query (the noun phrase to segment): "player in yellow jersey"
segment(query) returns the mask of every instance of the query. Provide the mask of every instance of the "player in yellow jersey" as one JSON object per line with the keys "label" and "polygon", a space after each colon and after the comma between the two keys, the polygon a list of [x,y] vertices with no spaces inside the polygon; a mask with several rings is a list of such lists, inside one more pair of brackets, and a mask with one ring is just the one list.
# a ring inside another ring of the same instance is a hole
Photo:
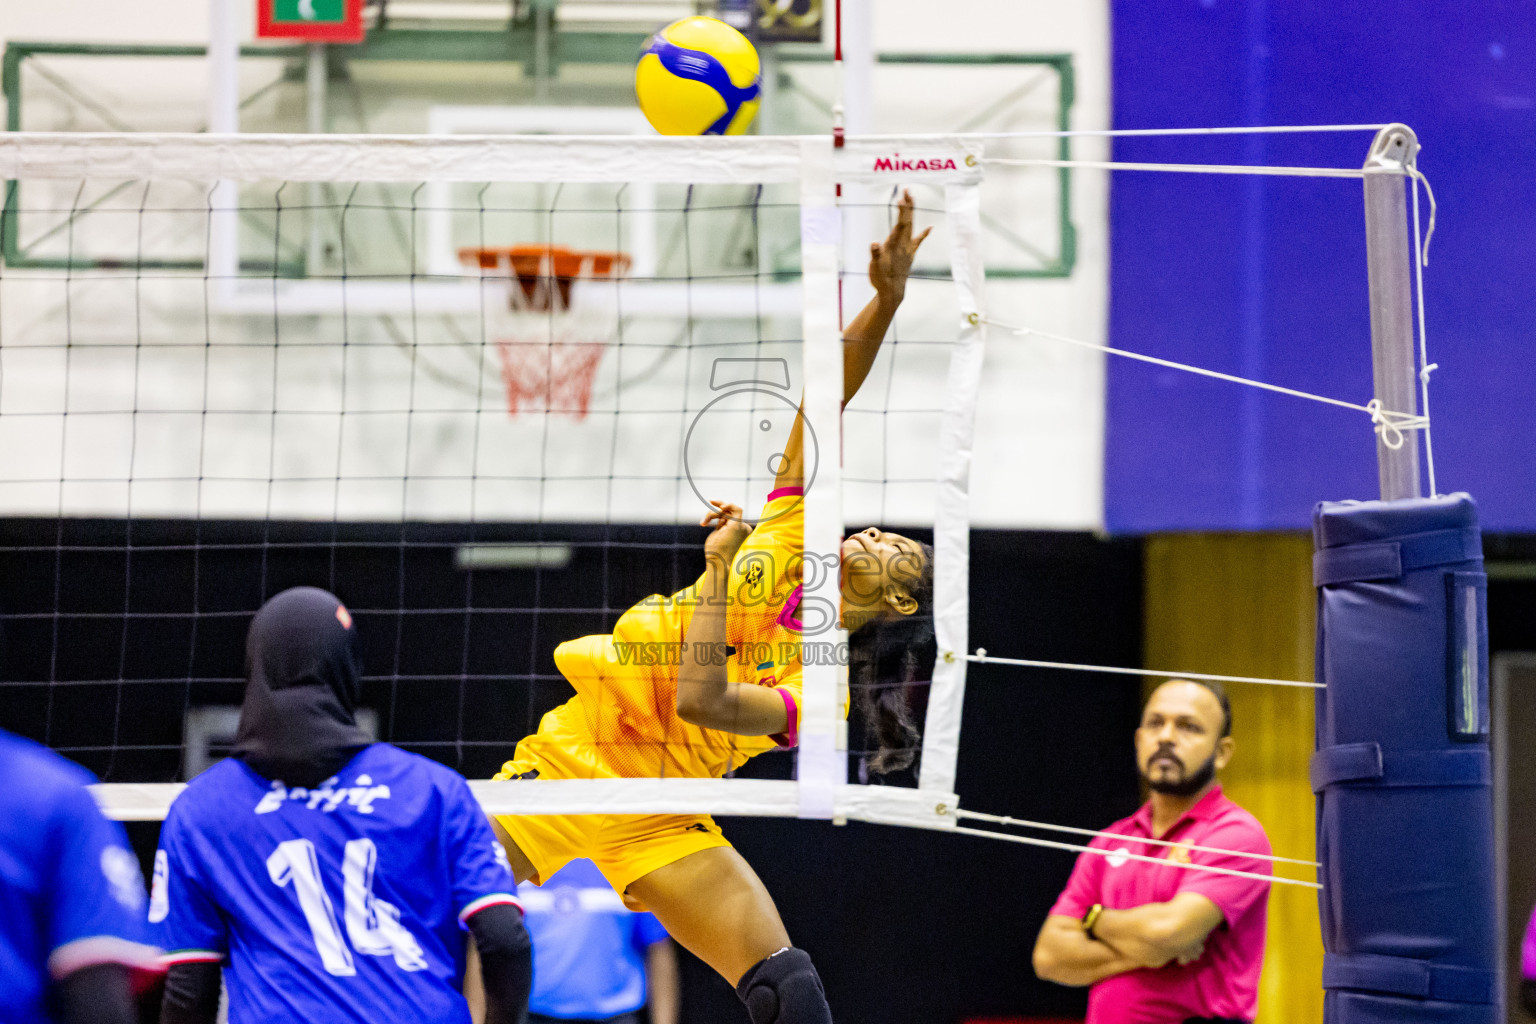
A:
{"label": "player in yellow jersey", "polygon": [[[800,639],[804,616],[826,612],[800,605],[803,564],[803,421],[796,415],[775,482],[755,530],[744,523],[741,508],[718,501],[700,523],[713,529],[705,543],[706,571],[693,585],[671,596],[651,595],[623,613],[610,635],[588,636],[558,646],[556,665],[577,695],[544,717],[537,732],[523,740],[497,778],[719,777],[758,753],[796,743],[801,692]],[[542,883],[573,858],[590,857],[629,905],[654,912],[670,934],[736,986],[754,1024],[831,1024],[820,980],[806,953],[793,947],[771,898],[754,872],[707,815],[505,816],[494,821],[518,879]],[[881,748],[868,767],[883,772],[910,764],[917,736],[904,691],[919,673],[917,650],[931,643],[932,552],[928,545],[872,527],[848,538],[840,550],[841,620],[850,635],[850,682]],[[914,254],[928,232],[913,237],[913,198],[905,193],[888,239],[871,245],[870,280],[877,294],[844,331],[844,402],[852,398],[867,375],[902,298]]]}

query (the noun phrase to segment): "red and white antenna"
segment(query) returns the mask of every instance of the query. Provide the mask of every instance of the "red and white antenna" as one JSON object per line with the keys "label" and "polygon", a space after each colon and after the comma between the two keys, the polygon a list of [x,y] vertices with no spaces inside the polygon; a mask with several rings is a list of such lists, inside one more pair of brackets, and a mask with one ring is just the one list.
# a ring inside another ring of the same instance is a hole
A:
{"label": "red and white antenna", "polygon": [[832,111],[833,141],[835,149],[844,147],[846,139],[845,125],[842,0],[836,0],[834,11],[834,55],[833,62],[834,78],[833,85],[834,99]]}

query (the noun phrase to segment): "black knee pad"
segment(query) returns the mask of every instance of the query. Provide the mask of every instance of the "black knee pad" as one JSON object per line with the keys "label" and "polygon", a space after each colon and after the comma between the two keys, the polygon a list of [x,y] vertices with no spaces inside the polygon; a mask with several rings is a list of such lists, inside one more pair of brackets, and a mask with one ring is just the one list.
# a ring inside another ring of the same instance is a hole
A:
{"label": "black knee pad", "polygon": [[786,947],[752,967],[737,985],[737,993],[746,1006],[753,1024],[831,1024],[832,1019],[821,981],[807,953],[795,947]]}

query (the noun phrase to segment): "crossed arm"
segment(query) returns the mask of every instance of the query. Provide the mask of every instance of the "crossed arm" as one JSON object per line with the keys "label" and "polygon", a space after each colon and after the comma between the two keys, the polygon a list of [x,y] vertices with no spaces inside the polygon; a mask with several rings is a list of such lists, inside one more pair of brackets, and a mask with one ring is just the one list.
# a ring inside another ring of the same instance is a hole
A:
{"label": "crossed arm", "polygon": [[[750,531],[742,522],[739,507],[716,502],[700,524],[715,528],[706,543],[706,570],[701,587],[701,601],[695,609],[686,632],[686,648],[679,667],[676,707],[679,717],[692,724],[742,735],[775,735],[788,729],[788,709],[781,695],[768,687],[728,681],[725,653],[725,616],[729,569],[737,549]],[[844,404],[853,397],[869,373],[901,301],[914,254],[931,229],[913,237],[913,199],[908,192],[899,203],[897,222],[884,243],[872,243],[869,275],[876,294],[844,330]],[[803,408],[794,420],[776,476],[775,489],[804,483]]]}
{"label": "crossed arm", "polygon": [[1119,910],[1104,909],[1094,924],[1095,939],[1087,936],[1076,917],[1050,915],[1039,933],[1033,955],[1034,970],[1042,979],[1070,986],[1092,985],[1111,976],[1141,968],[1159,968],[1173,960],[1189,963],[1201,956],[1206,938],[1223,920],[1222,912],[1204,895],[1183,892],[1168,901]]}

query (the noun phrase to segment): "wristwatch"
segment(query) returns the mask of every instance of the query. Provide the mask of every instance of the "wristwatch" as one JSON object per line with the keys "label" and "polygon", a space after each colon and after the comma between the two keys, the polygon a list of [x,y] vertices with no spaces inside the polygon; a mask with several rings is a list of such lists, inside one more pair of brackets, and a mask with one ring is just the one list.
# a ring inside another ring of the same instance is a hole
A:
{"label": "wristwatch", "polygon": [[1081,926],[1084,933],[1092,940],[1096,939],[1093,929],[1104,909],[1102,904],[1096,903],[1081,917]]}

